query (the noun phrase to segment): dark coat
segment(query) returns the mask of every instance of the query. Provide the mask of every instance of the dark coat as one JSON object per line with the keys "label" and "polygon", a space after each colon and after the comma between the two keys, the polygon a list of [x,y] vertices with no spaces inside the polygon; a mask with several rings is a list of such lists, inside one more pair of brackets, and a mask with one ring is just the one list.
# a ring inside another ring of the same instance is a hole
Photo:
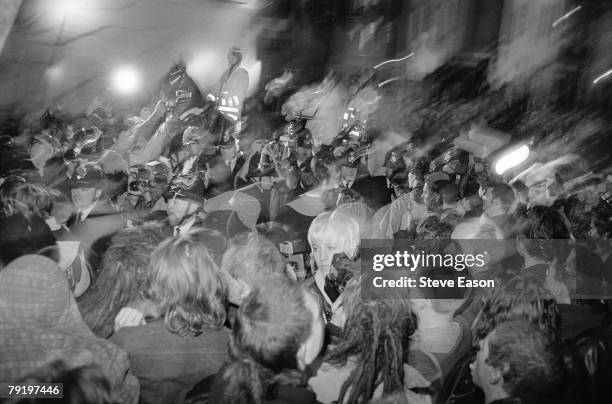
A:
{"label": "dark coat", "polygon": [[[269,389],[267,396],[262,398],[262,403],[271,404],[312,404],[316,403],[316,394],[304,386],[297,386],[279,385],[274,388]],[[215,378],[210,387],[210,393],[208,397],[208,403],[211,404],[227,402],[225,396],[225,394],[227,387],[220,377],[215,377]],[[189,403],[204,402],[195,400],[193,401],[188,401]],[[192,390],[189,394],[194,395],[196,391]]]}
{"label": "dark coat", "polygon": [[231,173],[231,181],[235,186],[235,180],[237,175],[245,162],[245,157],[241,155],[237,157],[236,162],[233,169]]}
{"label": "dark coat", "polygon": [[194,384],[203,377],[215,374],[226,359],[229,336],[226,329],[215,331],[206,331],[197,337],[189,335],[183,337],[170,333],[167,329],[162,319],[142,326],[123,328],[110,339],[128,353],[132,370],[139,380],[141,385],[140,403],[168,403],[179,402],[178,398],[183,397]]}

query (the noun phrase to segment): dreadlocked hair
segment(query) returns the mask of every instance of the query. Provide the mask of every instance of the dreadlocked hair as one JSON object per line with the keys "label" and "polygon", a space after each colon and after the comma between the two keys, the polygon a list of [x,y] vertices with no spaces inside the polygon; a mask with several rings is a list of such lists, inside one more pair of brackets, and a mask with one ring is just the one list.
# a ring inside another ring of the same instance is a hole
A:
{"label": "dreadlocked hair", "polygon": [[406,297],[399,295],[392,295],[368,301],[361,298],[360,280],[354,278],[349,283],[343,293],[344,307],[346,318],[342,342],[330,351],[325,361],[336,367],[345,367],[349,358],[355,358],[357,363],[341,387],[337,403],[362,403],[371,399],[378,385],[383,384],[383,394],[389,394],[402,388],[404,377],[403,358],[408,349],[409,336],[413,333],[415,328],[409,301]]}
{"label": "dreadlocked hair", "polygon": [[301,346],[309,337],[314,319],[306,302],[308,290],[285,278],[275,277],[255,286],[240,306],[232,332],[229,348],[230,361],[219,372],[217,376],[222,381],[223,391],[221,403],[243,404],[252,403],[258,404],[275,396],[277,387],[283,385],[299,386],[305,383],[304,373],[299,370],[297,355]]}

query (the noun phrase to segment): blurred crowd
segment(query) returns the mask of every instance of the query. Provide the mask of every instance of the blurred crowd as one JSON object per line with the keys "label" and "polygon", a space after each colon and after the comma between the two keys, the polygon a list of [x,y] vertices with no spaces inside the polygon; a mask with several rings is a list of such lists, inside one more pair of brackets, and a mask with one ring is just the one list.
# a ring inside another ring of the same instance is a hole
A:
{"label": "blurred crowd", "polygon": [[[19,121],[14,133],[2,133],[0,156],[0,381],[62,384],[65,403],[544,403],[548,402],[605,403],[612,397],[612,335],[609,299],[612,295],[612,182],[606,173],[591,172],[565,179],[562,166],[516,174],[497,174],[487,154],[510,143],[507,135],[490,130],[472,131],[449,140],[433,133],[389,135],[376,118],[382,96],[371,68],[345,78],[331,73],[320,83],[296,89],[289,71],[266,85],[264,92],[247,98],[249,75],[241,66],[241,51],[233,47],[228,54],[228,68],[213,91],[204,96],[186,72],[185,62],[178,62],[160,81],[157,95],[130,115],[120,114],[103,94],[77,115],[50,109]],[[478,252],[478,239],[490,243],[485,267],[460,273],[443,265],[427,274],[433,279],[496,279],[496,287],[447,290],[431,288],[392,291],[372,300],[362,292],[360,244],[367,239],[419,241],[435,252]],[[9,402],[27,403],[36,399],[16,398]]]}

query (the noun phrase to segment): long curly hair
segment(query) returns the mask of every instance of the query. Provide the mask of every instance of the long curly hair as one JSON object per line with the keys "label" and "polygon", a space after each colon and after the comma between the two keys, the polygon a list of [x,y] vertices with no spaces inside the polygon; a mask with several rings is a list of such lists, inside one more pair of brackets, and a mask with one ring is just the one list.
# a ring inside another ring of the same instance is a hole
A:
{"label": "long curly hair", "polygon": [[149,277],[145,292],[146,297],[156,304],[158,308],[164,315],[165,325],[170,332],[182,336],[190,334],[198,336],[207,329],[219,330],[226,320],[226,313],[224,304],[225,298],[225,286],[221,272],[206,248],[201,242],[196,231],[189,232],[166,240],[159,245],[153,253],[149,267]]}
{"label": "long curly hair", "polygon": [[102,261],[102,270],[97,280],[91,289],[79,299],[78,303],[84,320],[95,334],[100,335],[108,326],[122,307],[142,294],[148,277],[148,266],[150,262],[152,253],[164,238],[160,228],[155,226],[138,227],[122,229],[112,237],[111,244],[104,254]]}
{"label": "long curly hair", "polygon": [[541,285],[518,278],[515,278],[505,283],[501,288],[495,288],[488,293],[484,300],[484,306],[473,324],[473,333],[475,342],[487,336],[498,324],[516,319],[525,319],[542,329],[556,335],[560,335],[560,328],[561,320],[560,309],[551,293]]}
{"label": "long curly hair", "polygon": [[361,403],[370,400],[379,384],[383,383],[383,393],[388,394],[402,388],[404,377],[403,359],[408,349],[409,336],[415,331],[415,325],[408,297],[391,294],[382,299],[370,300],[362,300],[360,280],[354,278],[349,283],[343,293],[344,309],[346,316],[342,341],[328,353],[326,361],[337,368],[346,366],[349,358],[356,358],[356,364],[341,388],[337,402],[342,403]]}

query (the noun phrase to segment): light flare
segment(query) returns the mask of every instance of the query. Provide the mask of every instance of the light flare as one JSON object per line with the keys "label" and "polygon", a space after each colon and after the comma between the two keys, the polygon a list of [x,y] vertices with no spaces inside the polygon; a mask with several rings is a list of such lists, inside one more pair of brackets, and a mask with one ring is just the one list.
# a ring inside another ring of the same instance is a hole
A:
{"label": "light flare", "polygon": [[513,151],[506,154],[499,159],[495,165],[495,170],[498,175],[501,175],[508,170],[521,164],[526,161],[530,154],[530,150],[528,145],[524,145],[519,148]]}

